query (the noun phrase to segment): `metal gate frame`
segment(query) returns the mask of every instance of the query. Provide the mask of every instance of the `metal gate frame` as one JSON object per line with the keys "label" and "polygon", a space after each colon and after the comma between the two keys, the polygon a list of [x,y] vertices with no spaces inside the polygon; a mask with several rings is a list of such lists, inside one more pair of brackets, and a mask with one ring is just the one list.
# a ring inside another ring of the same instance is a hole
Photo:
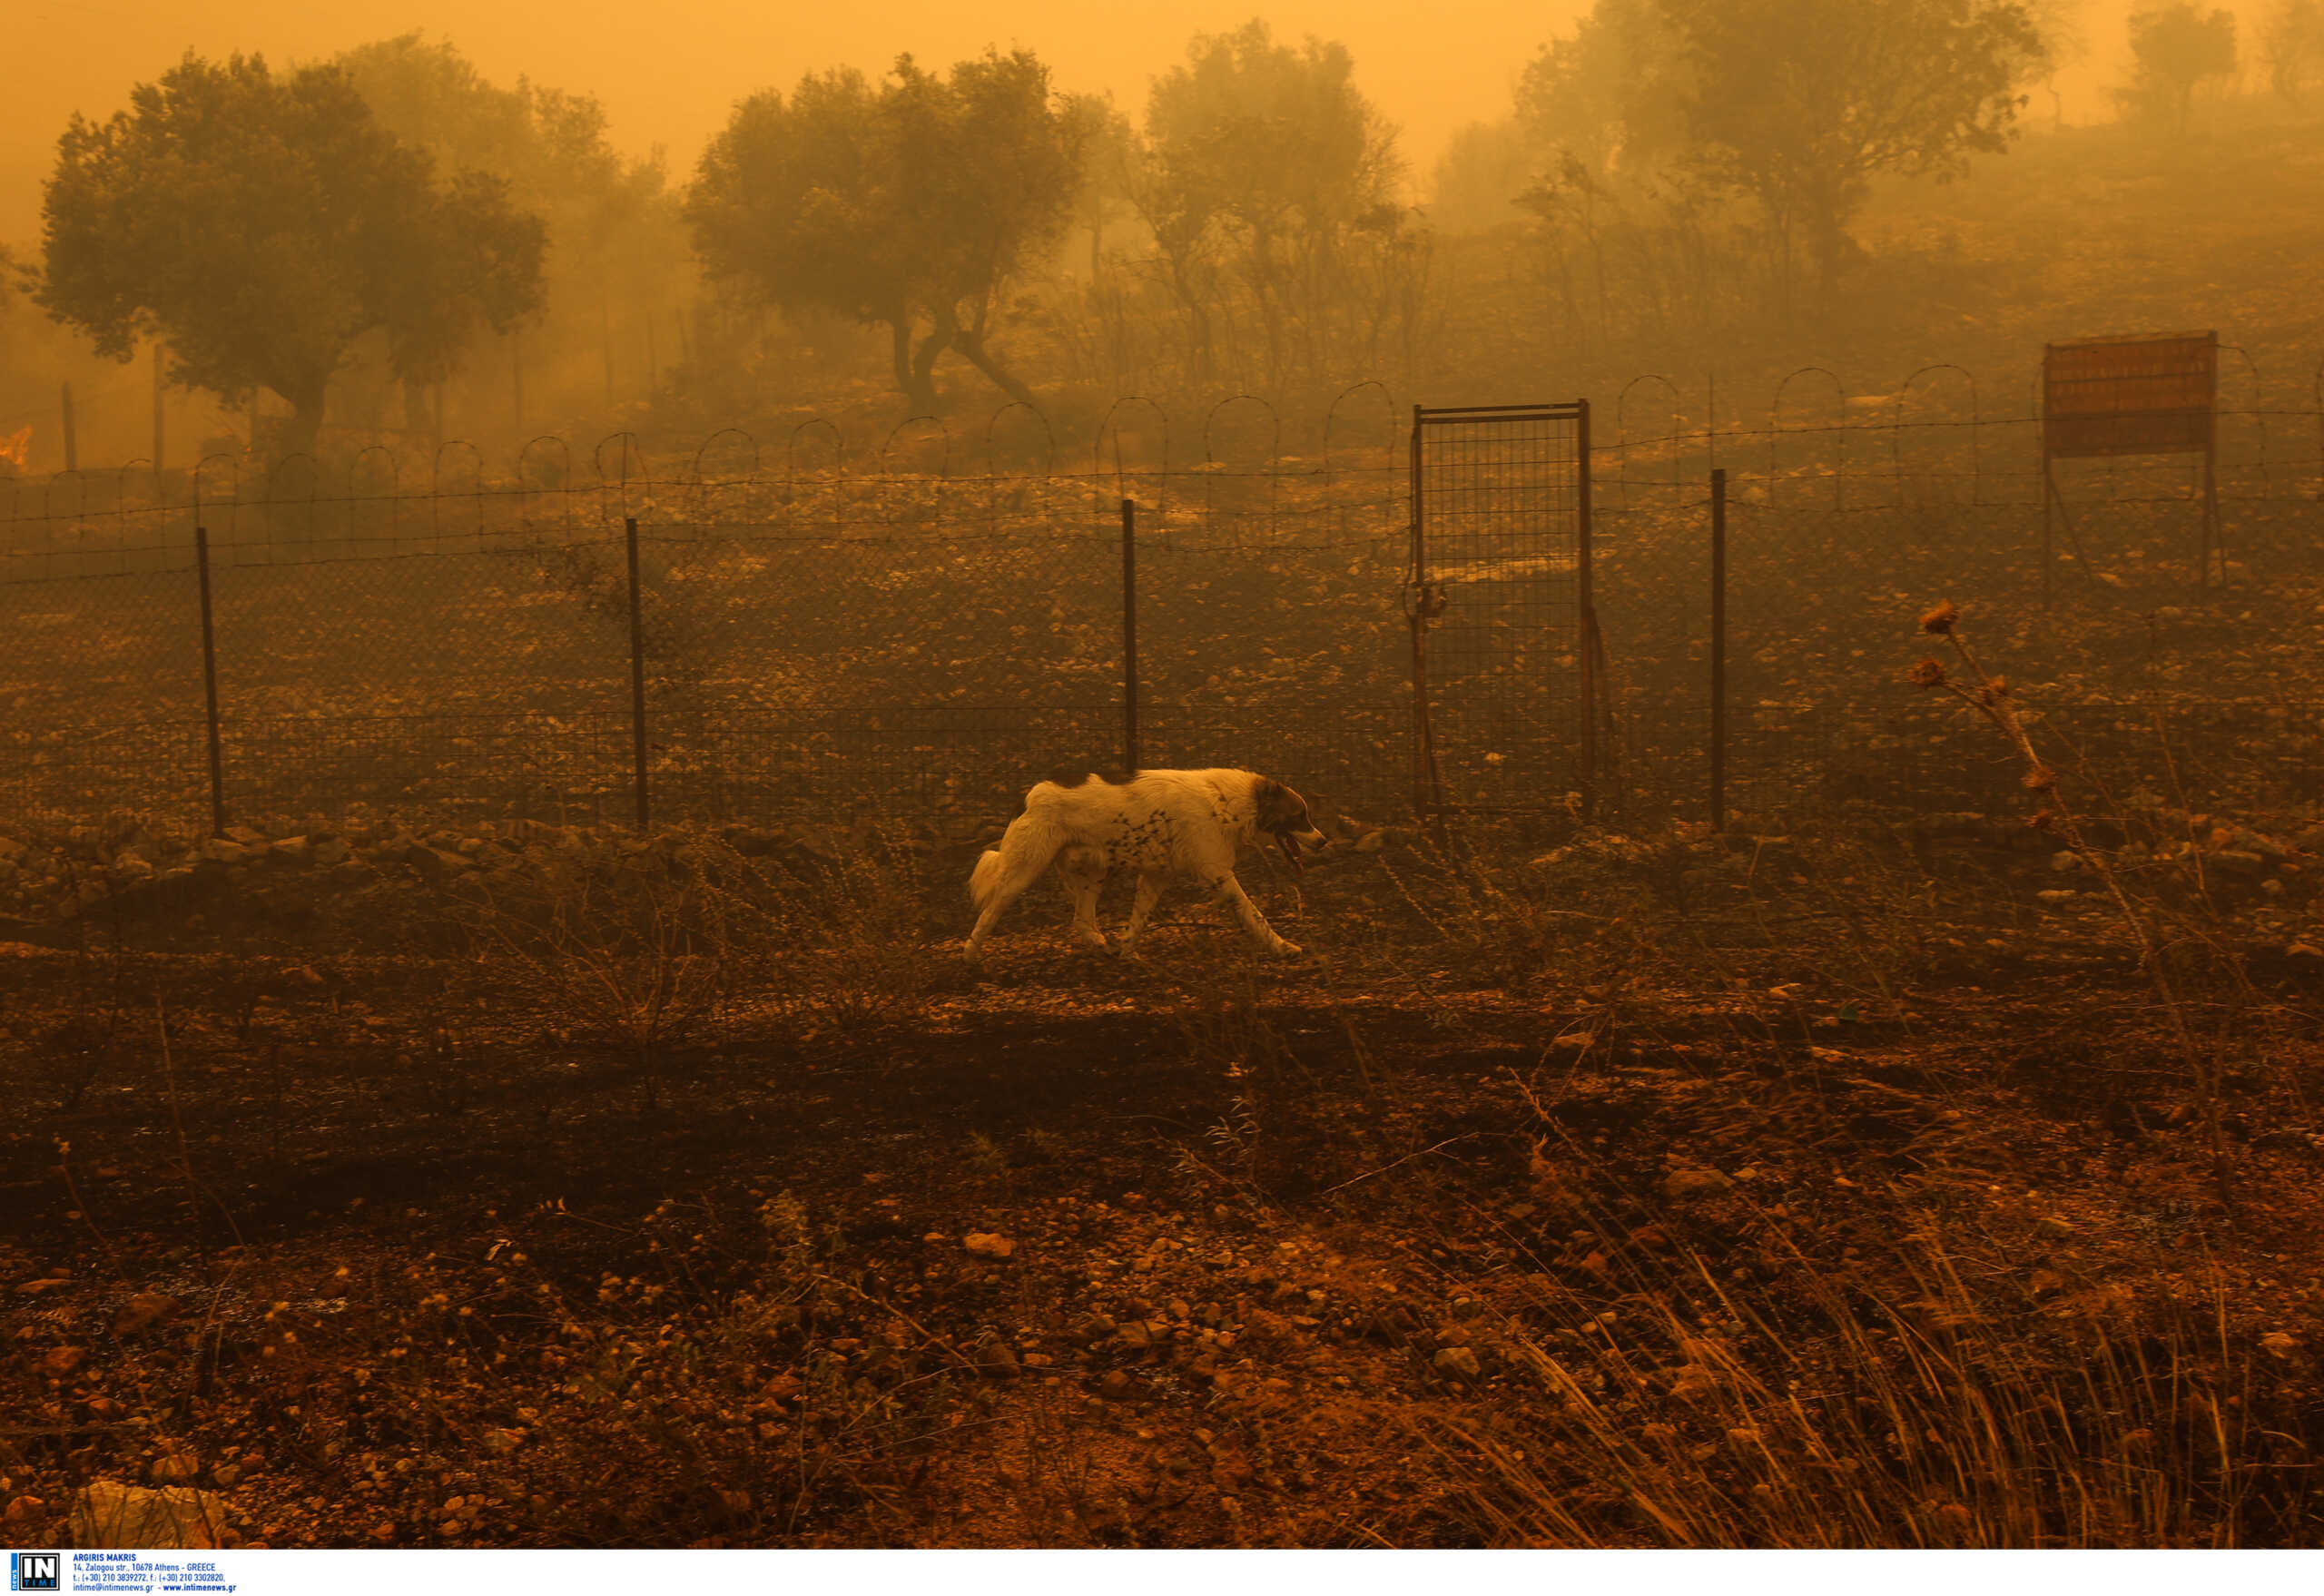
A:
{"label": "metal gate frame", "polygon": [[1404,606],[1411,630],[1413,694],[1413,783],[1415,812],[1422,823],[1451,814],[1541,814],[1563,809],[1562,795],[1547,793],[1538,805],[1481,806],[1447,801],[1440,771],[1431,709],[1428,628],[1448,607],[1444,584],[1431,563],[1427,532],[1431,463],[1425,447],[1430,429],[1472,424],[1571,423],[1573,439],[1573,561],[1577,635],[1573,639],[1580,711],[1576,775],[1584,817],[1594,810],[1598,780],[1597,704],[1603,681],[1602,645],[1594,611],[1591,567],[1591,459],[1589,402],[1578,399],[1563,403],[1429,408],[1414,405],[1410,444],[1412,554]]}

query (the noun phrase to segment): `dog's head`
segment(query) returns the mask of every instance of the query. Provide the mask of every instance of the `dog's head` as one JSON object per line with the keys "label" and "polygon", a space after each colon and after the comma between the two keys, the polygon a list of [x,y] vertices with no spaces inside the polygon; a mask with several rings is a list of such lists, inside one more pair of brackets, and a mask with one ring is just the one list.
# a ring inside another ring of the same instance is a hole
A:
{"label": "dog's head", "polygon": [[1319,852],[1326,846],[1328,839],[1315,824],[1305,799],[1287,785],[1261,777],[1256,789],[1256,831],[1274,837],[1296,874],[1304,872],[1303,852]]}

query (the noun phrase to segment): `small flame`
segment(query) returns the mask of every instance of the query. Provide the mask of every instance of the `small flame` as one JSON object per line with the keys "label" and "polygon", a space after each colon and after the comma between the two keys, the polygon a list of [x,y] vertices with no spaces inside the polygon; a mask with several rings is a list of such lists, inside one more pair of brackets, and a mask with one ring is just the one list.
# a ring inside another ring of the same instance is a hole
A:
{"label": "small flame", "polygon": [[11,435],[0,435],[0,464],[21,469],[28,464],[33,429],[29,424]]}

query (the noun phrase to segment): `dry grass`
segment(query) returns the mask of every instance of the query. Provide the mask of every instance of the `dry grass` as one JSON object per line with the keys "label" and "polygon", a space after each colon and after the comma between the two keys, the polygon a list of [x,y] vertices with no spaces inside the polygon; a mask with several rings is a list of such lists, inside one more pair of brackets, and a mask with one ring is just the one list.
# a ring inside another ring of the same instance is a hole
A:
{"label": "dry grass", "polygon": [[1513,1340],[1509,1365],[1534,1394],[1483,1424],[1455,1421],[1431,1433],[1448,1467],[1477,1485],[1473,1507],[1491,1542],[1531,1546],[1656,1545],[1689,1548],[2211,1547],[2299,1542],[2319,1512],[2299,1402],[2278,1394],[2288,1361],[2302,1355],[2291,1337],[2232,1333],[2226,1286],[2215,1278],[2191,1303],[2132,1304],[2127,1292],[2066,1298],[2056,1276],[1994,1267],[1937,1211],[1902,1214],[1908,1226],[1886,1257],[1837,1269],[1799,1249],[1779,1211],[1763,1217],[1768,1282],[1740,1286],[1692,1250],[1634,1260],[1620,1285],[1640,1308],[1618,1315],[1595,1306],[1604,1299],[1547,1288],[1536,1311],[1574,1328]]}

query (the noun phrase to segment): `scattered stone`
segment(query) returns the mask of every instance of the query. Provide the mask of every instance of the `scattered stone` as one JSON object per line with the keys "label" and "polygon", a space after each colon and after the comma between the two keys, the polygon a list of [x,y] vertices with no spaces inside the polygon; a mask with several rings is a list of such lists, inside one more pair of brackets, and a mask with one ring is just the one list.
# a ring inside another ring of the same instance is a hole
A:
{"label": "scattered stone", "polygon": [[197,1490],[153,1490],[110,1479],[94,1479],[74,1501],[72,1515],[76,1545],[84,1549],[210,1549],[217,1547],[225,1515],[218,1497]]}
{"label": "scattered stone", "polygon": [[1732,1184],[1728,1177],[1715,1170],[1698,1168],[1681,1168],[1671,1171],[1663,1183],[1665,1194],[1675,1198],[1729,1189]]}
{"label": "scattered stone", "polygon": [[1134,1383],[1124,1371],[1117,1369],[1107,1372],[1098,1382],[1098,1393],[1107,1399],[1118,1401],[1126,1400],[1133,1394]]}
{"label": "scattered stone", "polygon": [[1472,1380],[1479,1378],[1482,1373],[1481,1364],[1474,1351],[1464,1345],[1441,1347],[1432,1359],[1432,1367],[1446,1377]]}
{"label": "scattered stone", "polygon": [[199,1457],[192,1453],[178,1453],[166,1454],[155,1460],[150,1470],[151,1476],[157,1483],[170,1485],[189,1483],[199,1477],[202,1468]]}
{"label": "scattered stone", "polygon": [[1718,1390],[1718,1377],[1712,1370],[1699,1364],[1688,1364],[1675,1370],[1672,1376],[1672,1396],[1693,1403]]}
{"label": "scattered stone", "polygon": [[1078,1323],[1073,1333],[1082,1341],[1093,1344],[1108,1339],[1117,1332],[1116,1321],[1105,1315],[1093,1313]]}
{"label": "scattered stone", "polygon": [[2211,862],[2224,872],[2246,878],[2256,877],[2265,872],[2268,867],[2267,862],[2259,852],[2235,848],[2222,848],[2211,856]]}
{"label": "scattered stone", "polygon": [[429,847],[423,844],[411,846],[404,854],[405,860],[424,877],[433,881],[440,881],[473,869],[473,862],[458,852]]}
{"label": "scattered stone", "polygon": [[16,1497],[10,1501],[4,1513],[0,1513],[0,1522],[13,1529],[25,1529],[44,1516],[44,1502],[40,1498],[26,1495]]}
{"label": "scattered stone", "polygon": [[1016,1243],[998,1234],[980,1233],[970,1233],[963,1237],[963,1246],[971,1254],[999,1259],[1007,1259],[1014,1254]]}
{"label": "scattered stone", "polygon": [[1147,1324],[1142,1321],[1131,1320],[1121,1324],[1115,1334],[1121,1343],[1134,1349],[1142,1350],[1151,1346],[1154,1338]]}
{"label": "scattered stone", "polygon": [[134,1335],[177,1316],[182,1311],[182,1304],[175,1298],[158,1293],[140,1293],[133,1296],[117,1313],[112,1325],[113,1333],[119,1337]]}
{"label": "scattered stone", "polygon": [[222,1463],[213,1466],[212,1473],[212,1481],[220,1487],[232,1486],[241,1477],[241,1472],[234,1463]]}
{"label": "scattered stone", "polygon": [[486,1431],[482,1438],[482,1445],[487,1453],[502,1455],[514,1452],[525,1443],[527,1433],[520,1429],[507,1428],[492,1428]]}
{"label": "scattered stone", "polygon": [[85,1364],[88,1355],[86,1347],[74,1346],[58,1346],[51,1349],[42,1359],[40,1365],[43,1373],[52,1377],[60,1378],[73,1374]]}
{"label": "scattered stone", "polygon": [[47,1277],[21,1283],[15,1288],[19,1294],[36,1295],[53,1289],[65,1286],[70,1284],[69,1276],[53,1276]]}
{"label": "scattered stone", "polygon": [[975,1361],[979,1372],[988,1378],[1007,1380],[1018,1378],[1021,1370],[1016,1354],[1006,1342],[996,1337],[989,1337],[977,1346]]}

